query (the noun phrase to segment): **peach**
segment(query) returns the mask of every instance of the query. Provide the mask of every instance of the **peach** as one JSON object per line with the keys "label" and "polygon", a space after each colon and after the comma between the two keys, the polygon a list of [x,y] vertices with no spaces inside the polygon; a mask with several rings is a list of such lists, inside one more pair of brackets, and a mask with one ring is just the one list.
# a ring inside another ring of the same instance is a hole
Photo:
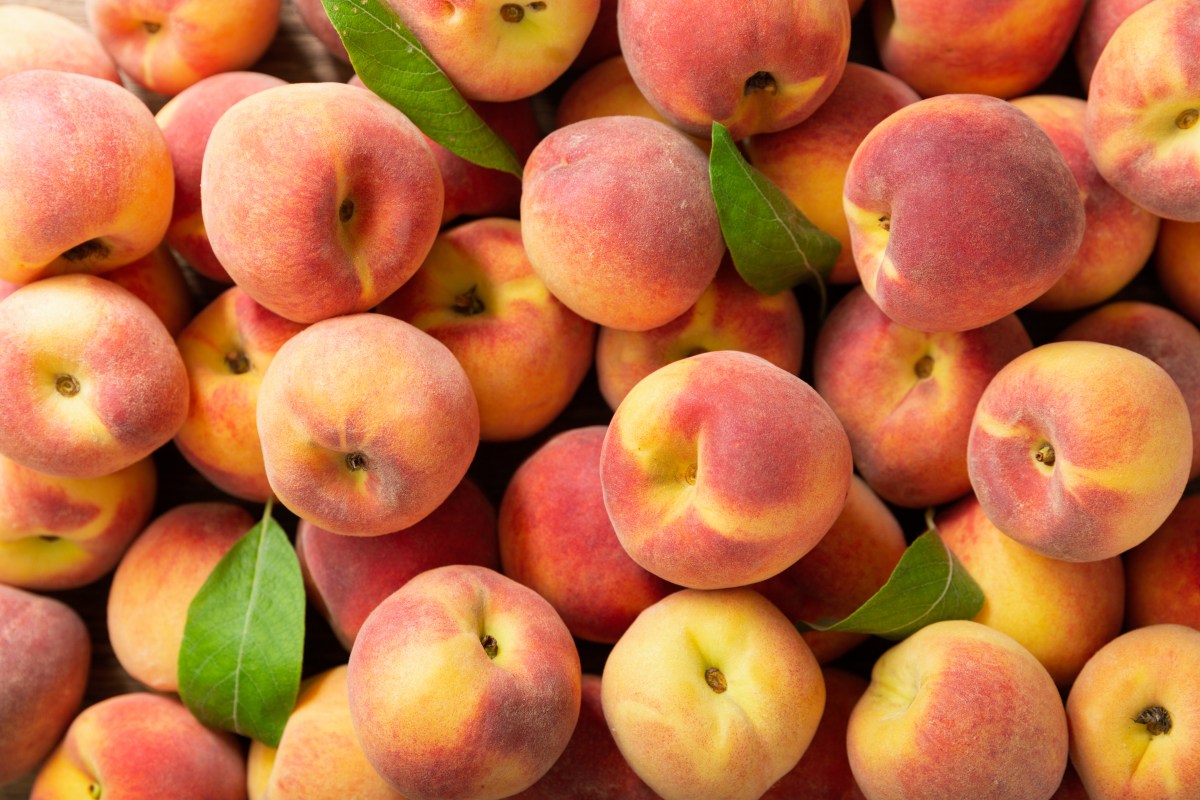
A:
{"label": "peach", "polygon": [[1193,797],[1200,782],[1200,752],[1192,735],[1196,711],[1200,706],[1200,686],[1193,677],[1200,673],[1200,632],[1188,626],[1163,624],[1136,629],[1114,639],[1089,660],[1072,687],[1066,705],[1071,731],[1070,758],[1091,800],[1115,800],[1119,798],[1157,798],[1177,800]]}
{"label": "peach", "polygon": [[1191,495],[1183,498],[1160,528],[1144,542],[1125,554],[1124,561],[1127,585],[1125,615],[1129,628],[1135,628],[1164,623],[1182,624],[1200,630],[1200,535],[1200,495]]}
{"label": "peach", "polygon": [[32,771],[54,748],[78,710],[88,682],[91,646],[88,630],[77,613],[63,602],[0,584],[0,619],[5,620],[0,635],[0,788]]}
{"label": "peach", "polygon": [[124,556],[114,575],[107,603],[107,628],[114,654],[126,672],[145,685],[160,692],[178,691],[178,662],[189,606],[215,566],[234,544],[255,524],[256,520],[244,509],[227,503],[210,502],[179,505],[153,521]]}
{"label": "peach", "polygon": [[495,569],[499,568],[495,510],[479,488],[469,479],[464,479],[442,504],[425,518],[406,529],[374,537],[348,536],[332,533],[305,521],[300,522],[296,536],[296,547],[309,596],[317,610],[328,620],[338,640],[350,651],[364,621],[373,609],[414,577],[430,569],[456,564],[471,564]]}
{"label": "peach", "polygon": [[1152,0],[1092,0],[1086,3],[1079,23],[1074,48],[1075,59],[1082,83],[1085,88],[1089,85],[1097,61],[1115,30],[1131,13],[1148,4]]}
{"label": "peach", "polygon": [[1155,260],[1156,273],[1161,287],[1173,306],[1195,323],[1200,324],[1200,223],[1187,223],[1164,219],[1161,228]]}
{"label": "peach", "polygon": [[[753,586],[794,622],[835,621],[851,614],[875,594],[888,580],[903,554],[907,544],[902,528],[885,503],[857,475],[852,477],[844,507],[828,531],[811,551],[779,574]],[[820,664],[832,661],[867,639],[866,635],[841,632],[805,631],[802,635]]]}
{"label": "peach", "polygon": [[746,147],[750,162],[781,189],[809,220],[821,230],[837,238],[842,247],[830,277],[832,283],[853,283],[859,280],[854,260],[848,224],[842,202],[844,184],[848,167],[859,145],[875,126],[896,111],[919,100],[919,95],[899,79],[885,72],[855,63],[848,63],[833,93],[811,116],[799,124],[778,132],[756,135],[747,140]]}
{"label": "peach", "polygon": [[1068,687],[1089,658],[1121,631],[1125,597],[1123,568],[1118,557],[1083,563],[1073,563],[1043,556],[1004,535],[988,520],[975,497],[968,497],[938,515],[936,523],[940,536],[983,591],[985,604],[973,619],[1009,635],[1039,660],[1059,686]]}
{"label": "peach", "polygon": [[521,223],[513,219],[488,218],[465,223],[441,234],[417,273],[379,306],[379,311],[410,323],[444,344],[461,364],[470,381],[479,406],[481,440],[504,441],[527,438],[543,429],[566,408],[592,365],[596,326],[574,313],[553,296],[533,270],[523,246]]}
{"label": "peach", "polygon": [[201,204],[203,219],[214,254],[230,275],[255,300],[277,314],[301,323],[370,309],[395,290],[416,271],[436,237],[442,214],[443,188],[438,169],[420,131],[402,113],[372,93],[338,83],[280,85],[245,97],[222,115],[213,127],[203,159]]}
{"label": "peach", "polygon": [[729,350],[698,355],[664,366],[640,382],[623,400],[608,427],[600,466],[605,505],[622,546],[640,566],[672,583],[699,589],[726,588],[761,581],[782,571],[814,547],[833,523],[846,501],[852,470],[850,446],[843,427],[829,407],[807,383],[756,356]]}
{"label": "peach", "polygon": [[573,639],[551,606],[534,592],[489,569],[472,566],[447,566],[422,573],[390,596],[365,621],[350,656],[348,678],[349,703],[354,729],[368,760],[390,785],[410,800],[493,800],[525,790],[543,776],[565,750],[579,716],[581,667]]}
{"label": "peach", "polygon": [[1048,134],[1070,168],[1083,198],[1086,218],[1084,237],[1074,260],[1065,273],[1047,292],[1030,303],[1031,308],[1042,310],[1073,310],[1105,301],[1129,284],[1146,263],[1154,249],[1161,219],[1132,203],[1103,180],[1088,154],[1084,139],[1084,125],[1087,103],[1081,99],[1055,95],[1033,95],[1012,100],[1013,105],[1033,118]]}
{"label": "peach", "polygon": [[619,0],[618,29],[621,48],[633,79],[647,99],[664,117],[683,130],[702,137],[710,134],[713,121],[722,122],[736,141],[752,134],[787,129],[809,116],[832,93],[846,65],[850,40],[850,15],[846,0],[813,0],[799,4],[784,0],[764,0],[750,6],[736,2],[707,2],[703,0]]}
{"label": "peach", "polygon": [[883,67],[925,96],[959,93],[974,93],[1006,98],[1026,93],[1048,78],[1066,51],[1083,10],[1085,0],[1002,0],[984,5],[968,0],[878,0],[873,5],[875,37]]}
{"label": "peach", "polygon": [[185,89],[165,104],[155,116],[169,147],[175,178],[175,193],[170,225],[166,232],[166,241],[201,275],[220,282],[231,282],[231,278],[212,252],[201,213],[201,173],[204,153],[213,127],[221,116],[237,102],[257,92],[286,84],[281,78],[254,72],[227,72],[204,78]]}
{"label": "peach", "polygon": [[1067,769],[1064,775],[1063,780],[1058,789],[1050,800],[1090,800],[1079,776],[1072,766],[1068,763]]}
{"label": "peach", "polygon": [[1188,407],[1179,389],[1166,371],[1149,359],[1124,348],[1092,342],[1060,342],[1043,345],[1013,360],[996,375],[978,402],[968,445],[968,467],[972,485],[987,517],[1005,534],[1045,556],[1072,561],[1094,561],[1117,555],[1146,539],[1168,516],[1182,494],[1192,462],[1192,435]]}
{"label": "peach", "polygon": [[179,701],[161,695],[137,693],[115,696],[87,708],[71,724],[63,741],[41,768],[32,791],[31,800],[54,800],[83,797],[111,800],[158,797],[176,800],[239,800],[245,797],[245,762],[232,736],[203,727]]}
{"label": "peach", "polygon": [[345,63],[349,63],[349,56],[323,5],[322,0],[294,0],[293,4],[303,22],[308,29],[325,47],[330,54]]}
{"label": "peach", "polygon": [[256,420],[257,398],[266,371],[281,345],[306,327],[268,311],[238,287],[228,289],[200,312],[178,337],[177,344],[189,377],[190,400],[186,419],[173,441],[189,463],[214,485],[230,495],[262,503],[272,494],[266,474]]}
{"label": "peach", "polygon": [[121,80],[111,59],[94,34],[71,20],[59,14],[29,5],[7,4],[0,6],[0,78],[29,69],[50,69],[87,75],[120,84]]}
{"label": "peach", "polygon": [[143,87],[159,94],[174,95],[210,75],[248,68],[262,56],[274,37],[279,25],[281,0],[242,0],[235,5],[215,0],[86,0],[86,11],[90,26],[122,70]]}
{"label": "peach", "polygon": [[707,158],[685,135],[667,125],[639,117],[621,116],[585,120],[555,131],[541,141],[525,165],[521,212],[524,243],[533,268],[554,295],[579,315],[605,326],[628,330],[645,330],[663,325],[692,306],[714,278],[726,250],[709,184]]}
{"label": "peach", "polygon": [[981,327],[1012,313],[1048,290],[1066,272],[1082,241],[1086,215],[1075,179],[1052,141],[1031,118],[1004,101],[980,95],[951,95],[924,100],[899,110],[875,127],[859,146],[846,175],[844,201],[855,261],[865,290],[888,316],[903,326],[932,332],[968,330]]}
{"label": "peach", "polygon": [[620,46],[617,22],[618,0],[600,0],[597,18],[579,54],[573,62],[569,72],[577,70],[586,70],[607,59],[620,55]]}
{"label": "peach", "polygon": [[0,302],[0,393],[7,399],[0,407],[0,454],[30,468],[59,477],[92,478],[114,473],[142,459],[172,438],[185,419],[188,405],[187,376],[179,352],[162,323],[144,303],[114,283],[89,275],[66,275],[30,283]]}
{"label": "peach", "polygon": [[464,476],[479,443],[479,411],[467,377],[446,346],[408,324],[380,314],[358,314],[322,321],[298,333],[280,347],[261,383],[256,412],[268,482],[280,501],[300,517],[333,532],[354,535],[379,535],[412,526],[442,503]]}
{"label": "peach", "polygon": [[170,219],[174,179],[167,145],[148,108],[133,93],[109,81],[70,73],[29,69],[0,80],[0,231],[0,280],[21,284],[46,276],[70,272],[102,273],[145,256],[161,242]]}
{"label": "peach", "polygon": [[173,337],[177,336],[192,318],[193,304],[189,288],[179,265],[167,246],[161,245],[148,255],[129,264],[106,273],[102,276],[124,288],[148,306],[161,321],[169,334]]}
{"label": "peach", "polygon": [[967,467],[967,443],[975,408],[988,383],[1004,365],[1033,346],[1018,317],[1010,315],[977,329],[959,332],[924,333],[895,323],[884,314],[861,287],[856,287],[835,307],[820,330],[813,357],[814,385],[845,427],[858,470],[870,486],[887,501],[906,507],[921,507],[949,502],[971,491]]}
{"label": "peach", "polygon": [[114,569],[132,540],[141,532],[156,502],[157,473],[152,459],[143,459],[110,475],[90,479],[58,478],[39,473],[0,455],[0,583],[40,590],[59,590],[79,587],[94,582]]}
{"label": "peach", "polygon": [[604,715],[623,756],[641,779],[666,800],[703,797],[707,800],[750,800],[758,797],[796,766],[813,738],[824,708],[826,693],[820,669],[793,625],[770,603],[751,589],[708,591],[685,590],[670,595],[643,612],[615,645],[605,664],[601,692]]}
{"label": "peach", "polygon": [[1200,65],[1191,52],[1200,34],[1200,0],[1165,0],[1151,3],[1130,14],[1114,32],[1098,59],[1089,85],[1086,120],[1086,143],[1098,171],[1116,190],[1153,214],[1186,222],[1200,222]]}
{"label": "peach", "polygon": [[666,324],[647,331],[634,332],[602,327],[598,338],[596,367],[600,390],[609,406],[614,409],[640,380],[659,368],[682,358],[708,351],[733,350],[754,354],[793,374],[799,374],[804,348],[804,325],[799,304],[791,291],[767,296],[747,285],[727,259],[710,285],[691,308]]}
{"label": "peach", "polygon": [[563,432],[546,442],[516,470],[508,484],[501,506],[498,527],[501,564],[506,575],[538,592],[552,604],[574,636],[587,640],[608,643],[616,642],[640,612],[678,588],[638,566],[622,548],[605,508],[600,476],[601,454],[606,427],[592,426]]}

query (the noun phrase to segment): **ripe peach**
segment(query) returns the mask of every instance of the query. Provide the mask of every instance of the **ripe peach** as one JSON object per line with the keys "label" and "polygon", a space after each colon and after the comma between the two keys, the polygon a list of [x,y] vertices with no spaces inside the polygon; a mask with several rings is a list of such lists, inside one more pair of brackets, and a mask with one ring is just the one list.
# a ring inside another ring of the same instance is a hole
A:
{"label": "ripe peach", "polygon": [[1164,219],[1161,227],[1158,246],[1155,258],[1156,273],[1161,287],[1174,307],[1196,324],[1200,324],[1200,223],[1187,223]]}
{"label": "ripe peach", "polygon": [[1136,628],[1163,623],[1183,624],[1200,630],[1200,507],[1200,495],[1191,495],[1183,498],[1160,528],[1144,542],[1125,554],[1124,561],[1127,586],[1125,612],[1128,627]]}
{"label": "ripe peach", "polygon": [[1116,29],[1131,13],[1148,4],[1152,0],[1091,0],[1086,3],[1079,24],[1074,49],[1074,55],[1082,83],[1085,88],[1090,84],[1093,71],[1101,53]]}
{"label": "ripe peach", "polygon": [[121,80],[111,59],[94,34],[66,17],[38,7],[13,3],[0,6],[0,78],[29,69],[50,69],[87,75],[120,84]]}
{"label": "ripe peach", "polygon": [[174,256],[166,245],[160,245],[148,255],[129,264],[105,273],[103,277],[124,288],[148,306],[161,321],[169,334],[173,337],[177,336],[192,318],[193,304],[187,282]]}
{"label": "ripe peach", "polygon": [[323,44],[330,54],[345,63],[349,63],[349,56],[342,42],[327,13],[321,0],[294,0],[293,4],[303,22],[310,32]]}

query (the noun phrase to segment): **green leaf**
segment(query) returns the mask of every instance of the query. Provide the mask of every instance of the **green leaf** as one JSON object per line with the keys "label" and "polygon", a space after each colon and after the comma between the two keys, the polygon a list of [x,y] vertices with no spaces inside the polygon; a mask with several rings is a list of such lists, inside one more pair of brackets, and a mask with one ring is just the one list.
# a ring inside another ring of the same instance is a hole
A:
{"label": "green leaf", "polygon": [[923,627],[938,621],[954,619],[972,619],[979,613],[984,601],[983,592],[938,534],[930,512],[927,516],[928,530],[916,538],[906,550],[886,584],[855,612],[838,622],[826,625],[799,623],[800,630],[837,631],[871,634],[894,640],[903,639]]}
{"label": "green leaf", "polygon": [[271,518],[269,502],[262,521],[250,529],[221,559],[189,606],[178,664],[179,694],[185,704],[203,724],[248,736],[273,747],[277,746],[299,691],[304,643],[305,593],[297,556],[282,528]]}
{"label": "green leaf", "polygon": [[366,86],[408,116],[427,136],[461,157],[476,164],[522,177],[522,166],[509,144],[495,133],[466,102],[425,48],[405,25],[386,0],[321,0],[348,53],[353,67]]}
{"label": "green leaf", "polygon": [[806,281],[815,283],[820,294],[822,313],[827,302],[825,284],[834,266],[841,248],[839,240],[815,227],[778,187],[744,159],[725,126],[714,121],[709,166],[711,186],[723,235],[736,268],[747,283],[764,294],[776,294]]}

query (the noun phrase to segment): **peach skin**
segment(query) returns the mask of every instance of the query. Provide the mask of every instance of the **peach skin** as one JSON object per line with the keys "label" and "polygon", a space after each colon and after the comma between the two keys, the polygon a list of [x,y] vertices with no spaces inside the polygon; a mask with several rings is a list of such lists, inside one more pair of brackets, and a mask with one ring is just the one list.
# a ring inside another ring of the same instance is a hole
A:
{"label": "peach skin", "polygon": [[172,337],[177,336],[193,317],[193,302],[187,282],[178,264],[167,245],[160,245],[148,255],[131,263],[103,274],[104,278],[113,282],[130,292],[149,307],[159,319]]}
{"label": "peach skin", "polygon": [[0,6],[0,78],[29,69],[48,69],[83,74],[120,84],[121,80],[111,59],[94,34],[66,17],[38,7],[13,3]]}
{"label": "peach skin", "polygon": [[1082,84],[1086,88],[1090,83],[1093,71],[1101,53],[1116,29],[1130,14],[1153,0],[1091,0],[1085,4],[1077,32],[1074,48],[1074,54]]}
{"label": "peach skin", "polygon": [[1200,223],[1187,223],[1164,219],[1162,224],[1155,259],[1156,275],[1162,288],[1172,305],[1194,323],[1200,324]]}
{"label": "peach skin", "polygon": [[1124,561],[1127,586],[1125,616],[1129,629],[1164,623],[1182,624],[1200,630],[1200,535],[1200,495],[1190,495],[1183,498],[1160,528],[1144,542],[1125,554]]}

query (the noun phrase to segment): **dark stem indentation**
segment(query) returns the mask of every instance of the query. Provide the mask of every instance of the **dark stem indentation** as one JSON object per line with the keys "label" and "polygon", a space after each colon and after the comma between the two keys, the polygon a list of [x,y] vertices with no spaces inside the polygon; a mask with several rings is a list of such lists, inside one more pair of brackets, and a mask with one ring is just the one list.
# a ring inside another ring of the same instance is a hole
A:
{"label": "dark stem indentation", "polygon": [[761,71],[755,73],[746,80],[744,87],[744,95],[747,96],[760,91],[772,95],[776,94],[778,87],[775,79],[769,72]]}
{"label": "dark stem indentation", "polygon": [[225,362],[230,371],[234,374],[240,375],[247,373],[250,369],[250,363],[245,353],[240,350],[236,349],[228,352],[225,356]]}
{"label": "dark stem indentation", "polygon": [[480,639],[481,644],[485,652],[490,659],[495,659],[498,654],[498,643],[496,639],[489,634],[485,634]]}
{"label": "dark stem indentation", "polygon": [[454,300],[452,308],[455,313],[465,316],[472,316],[482,313],[485,309],[484,303],[477,293],[477,285],[473,285],[467,290],[457,295]]}
{"label": "dark stem indentation", "polygon": [[728,688],[726,679],[722,672],[716,667],[711,667],[705,670],[705,679],[707,684],[715,693],[719,694],[725,692]]}
{"label": "dark stem indentation", "polygon": [[101,789],[98,783],[94,782],[90,782],[87,787],[88,795],[95,800],[99,800],[101,797]]}
{"label": "dark stem indentation", "polygon": [[1190,108],[1179,113],[1175,120],[1176,127],[1182,130],[1186,130],[1195,126],[1200,119],[1200,109]]}
{"label": "dark stem indentation", "polygon": [[524,17],[525,13],[524,9],[521,5],[513,3],[506,3],[500,7],[500,15],[505,22],[512,23],[519,23]]}
{"label": "dark stem indentation", "polygon": [[143,21],[142,26],[145,31],[149,34],[154,34],[161,30],[161,23],[150,21]]}
{"label": "dark stem indentation", "polygon": [[536,0],[535,2],[526,3],[526,7],[532,11],[537,12],[544,11],[547,6],[546,2],[541,2],[540,0]]}
{"label": "dark stem indentation", "polygon": [[111,250],[102,240],[94,238],[83,242],[65,251],[62,256],[66,261],[76,262],[94,258],[102,259],[108,257]]}
{"label": "dark stem indentation", "polygon": [[880,217],[879,216],[878,220],[880,227],[885,231],[890,231],[890,215],[884,215]]}
{"label": "dark stem indentation", "polygon": [[61,537],[52,535],[44,534],[37,536],[40,540],[48,542],[54,542],[59,541]]}
{"label": "dark stem indentation", "polygon": [[924,355],[914,364],[914,372],[919,379],[928,379],[932,373],[934,366],[934,359],[929,355]]}
{"label": "dark stem indentation", "polygon": [[55,388],[58,393],[65,397],[73,397],[77,395],[81,388],[79,382],[74,376],[67,374],[58,374],[55,379]]}
{"label": "dark stem indentation", "polygon": [[346,466],[352,472],[368,470],[368,459],[364,453],[356,451],[346,455],[345,460]]}
{"label": "dark stem indentation", "polygon": [[353,200],[347,197],[341,204],[338,212],[340,221],[344,224],[350,221],[355,212],[355,204]]}
{"label": "dark stem indentation", "polygon": [[1055,453],[1053,447],[1048,443],[1043,445],[1036,451],[1034,456],[1035,460],[1047,466],[1053,466],[1055,462]]}
{"label": "dark stem indentation", "polygon": [[1156,705],[1147,708],[1140,712],[1133,720],[1136,723],[1145,725],[1149,733],[1153,736],[1170,733],[1173,725],[1169,712],[1165,708]]}

